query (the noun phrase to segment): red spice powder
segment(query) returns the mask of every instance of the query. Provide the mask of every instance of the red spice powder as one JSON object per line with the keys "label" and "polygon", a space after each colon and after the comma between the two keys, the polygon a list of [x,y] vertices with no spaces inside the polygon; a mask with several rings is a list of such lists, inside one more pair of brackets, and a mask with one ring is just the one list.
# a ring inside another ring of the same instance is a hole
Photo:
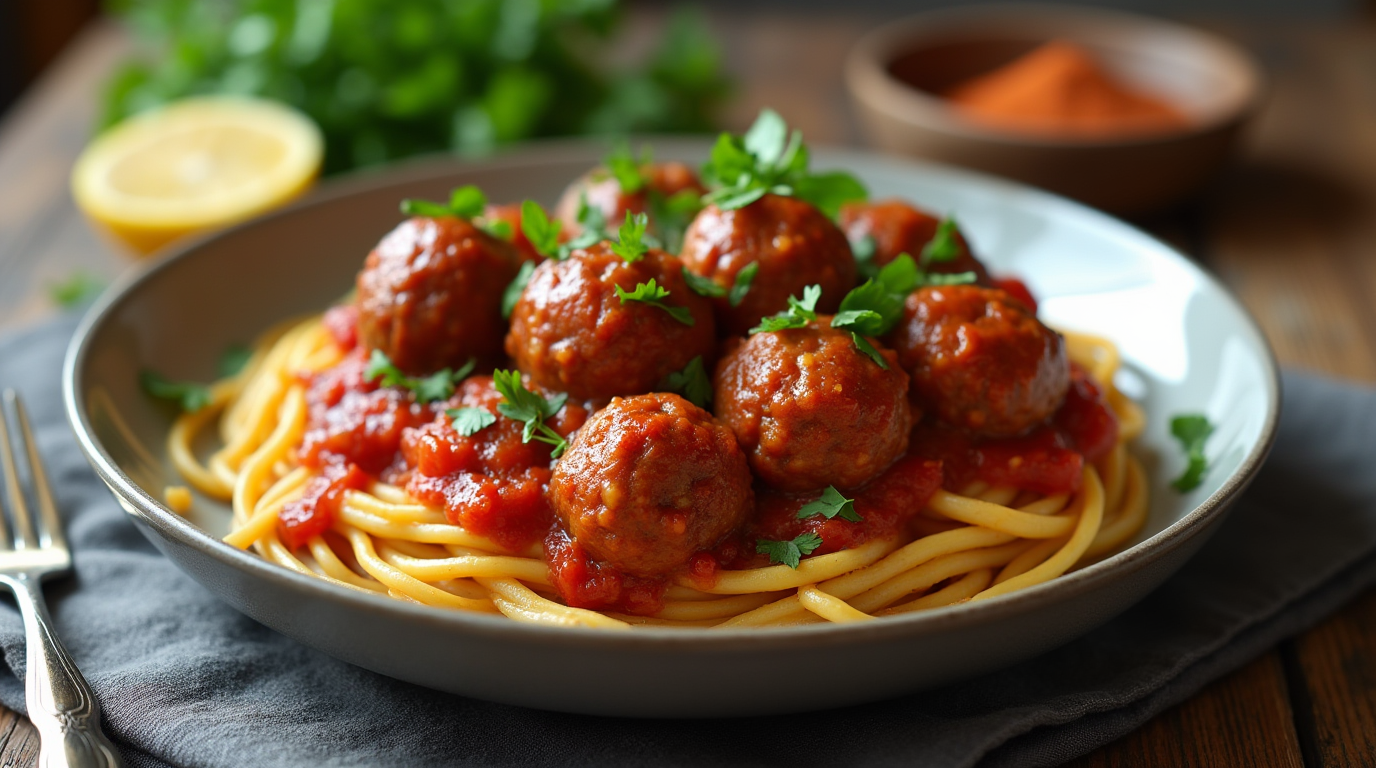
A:
{"label": "red spice powder", "polygon": [[1182,111],[1161,99],[1133,88],[1108,73],[1090,53],[1071,43],[1054,40],[993,71],[958,84],[943,95],[969,120],[1001,128],[1030,132],[1101,136],[1169,132],[1189,123]]}

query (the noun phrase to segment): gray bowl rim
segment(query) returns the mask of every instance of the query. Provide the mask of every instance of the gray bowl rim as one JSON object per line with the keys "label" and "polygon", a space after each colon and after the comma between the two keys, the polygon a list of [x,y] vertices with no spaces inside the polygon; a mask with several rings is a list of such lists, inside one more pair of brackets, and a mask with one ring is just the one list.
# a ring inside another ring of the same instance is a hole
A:
{"label": "gray bowl rim", "polygon": [[[854,82],[867,76],[884,82],[884,95],[932,116],[922,127],[949,136],[960,136],[1010,147],[1039,147],[1069,150],[1164,145],[1227,129],[1244,122],[1257,112],[1267,91],[1267,80],[1256,60],[1238,44],[1205,30],[1169,20],[1117,9],[1053,3],[1028,2],[960,5],[926,11],[895,19],[868,31],[851,46],[844,61],[845,88],[853,100],[869,103]],[[897,81],[877,54],[886,51],[891,54],[904,36],[933,23],[967,20],[972,22],[1000,15],[1008,19],[1037,18],[1048,12],[1104,22],[1147,26],[1192,39],[1235,60],[1248,79],[1247,95],[1231,108],[1177,130],[1106,137],[1059,137],[1053,134],[1023,133],[984,125],[955,116],[941,98]]]}
{"label": "gray bowl rim", "polygon": [[[644,651],[659,648],[708,652],[751,651],[762,645],[780,649],[845,646],[898,637],[918,637],[1009,618],[1086,594],[1151,565],[1205,530],[1253,480],[1274,442],[1280,407],[1280,377],[1274,354],[1254,319],[1225,287],[1169,245],[1115,218],[1068,199],[1010,181],[949,166],[894,157],[877,152],[839,147],[815,147],[818,157],[856,155],[907,163],[917,172],[930,170],[1055,204],[1155,243],[1165,257],[1177,260],[1199,280],[1218,290],[1260,342],[1265,362],[1266,413],[1257,444],[1218,489],[1187,514],[1143,542],[1057,579],[996,598],[856,624],[821,624],[765,629],[704,630],[688,628],[638,627],[632,632],[528,624],[500,616],[442,609],[364,593],[294,572],[219,540],[177,514],[139,487],[115,462],[96,437],[82,396],[85,367],[97,333],[114,313],[133,298],[144,283],[183,260],[194,258],[203,245],[293,214],[299,210],[331,205],[335,200],[398,183],[435,181],[463,171],[526,168],[538,163],[596,161],[607,146],[603,140],[557,139],[524,144],[483,159],[467,160],[447,155],[419,158],[377,170],[365,169],[322,185],[302,200],[257,218],[187,242],[125,274],[100,296],[80,322],[64,358],[62,393],[66,413],[80,447],[99,477],[158,535],[286,591],[338,602],[380,618],[399,615],[408,621],[465,634],[537,644],[548,643],[613,650]],[[706,151],[709,145],[704,139],[678,136],[644,136],[658,146],[673,143]]]}

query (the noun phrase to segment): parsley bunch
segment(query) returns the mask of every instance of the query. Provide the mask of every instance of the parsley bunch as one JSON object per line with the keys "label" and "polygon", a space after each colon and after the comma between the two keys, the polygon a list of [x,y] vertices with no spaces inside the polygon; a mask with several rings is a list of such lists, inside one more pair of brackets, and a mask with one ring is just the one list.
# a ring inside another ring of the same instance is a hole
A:
{"label": "parsley bunch", "polygon": [[616,0],[327,0],[320,2],[301,0],[121,0],[108,5],[142,40],[138,55],[118,68],[107,83],[101,128],[149,108],[192,94],[232,93],[269,98],[291,104],[308,114],[324,131],[327,174],[435,151],[484,152],[496,146],[537,136],[709,131],[713,113],[728,89],[719,49],[701,14],[687,11],[671,15],[658,46],[630,65],[606,66],[619,16]]}
{"label": "parsley bunch", "polygon": [[457,370],[446,368],[425,377],[412,377],[407,375],[393,364],[385,353],[375,348],[371,352],[364,374],[365,381],[376,382],[385,387],[397,387],[408,390],[419,404],[424,404],[445,400],[453,395],[456,384],[468,377],[475,370],[476,362],[472,358]]}
{"label": "parsley bunch", "polygon": [[808,170],[809,154],[798,130],[790,131],[782,118],[774,110],[764,109],[743,137],[725,133],[720,135],[702,172],[703,181],[715,189],[703,197],[703,202],[715,204],[723,210],[742,208],[768,194],[792,196],[810,203],[830,217],[835,217],[844,203],[868,198],[866,188],[851,174],[843,172],[813,174]]}
{"label": "parsley bunch", "polygon": [[[493,375],[494,388],[505,398],[498,406],[499,413],[507,418],[524,423],[522,440],[526,443],[535,440],[553,446],[552,458],[559,458],[567,448],[567,441],[546,424],[547,420],[553,418],[563,407],[567,400],[567,394],[560,394],[548,399],[532,392],[523,385],[520,372],[515,370],[496,370]],[[456,414],[452,417],[457,419],[460,414]]]}

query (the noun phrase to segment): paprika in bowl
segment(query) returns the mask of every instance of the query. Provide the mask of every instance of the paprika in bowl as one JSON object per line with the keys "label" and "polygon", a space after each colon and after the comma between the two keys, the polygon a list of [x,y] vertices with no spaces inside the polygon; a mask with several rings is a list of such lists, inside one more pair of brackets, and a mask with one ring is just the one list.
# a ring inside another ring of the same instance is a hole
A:
{"label": "paprika in bowl", "polygon": [[846,82],[869,140],[882,148],[965,166],[1021,180],[1113,212],[1134,213],[1161,208],[1188,195],[1211,177],[1227,158],[1245,122],[1257,106],[1261,89],[1259,70],[1247,54],[1226,41],[1177,24],[1124,13],[1065,6],[1019,5],[951,9],[912,16],[871,32],[854,46],[846,63]]}

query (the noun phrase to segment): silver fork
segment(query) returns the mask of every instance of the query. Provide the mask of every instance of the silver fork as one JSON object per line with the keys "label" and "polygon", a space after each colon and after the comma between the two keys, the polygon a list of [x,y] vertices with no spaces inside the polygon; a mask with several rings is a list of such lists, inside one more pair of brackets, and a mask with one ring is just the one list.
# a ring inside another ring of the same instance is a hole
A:
{"label": "silver fork", "polygon": [[[41,583],[46,577],[67,574],[72,569],[70,552],[22,403],[13,390],[5,390],[0,402],[0,460],[14,529],[12,538],[0,514],[0,581],[12,590],[25,624],[27,652],[26,698],[29,717],[40,733],[39,765],[52,768],[111,768],[123,765],[117,752],[100,728],[100,706],[94,694],[54,632],[41,591]],[[7,413],[13,411],[19,451],[25,456],[37,517],[26,501],[11,439]]]}

